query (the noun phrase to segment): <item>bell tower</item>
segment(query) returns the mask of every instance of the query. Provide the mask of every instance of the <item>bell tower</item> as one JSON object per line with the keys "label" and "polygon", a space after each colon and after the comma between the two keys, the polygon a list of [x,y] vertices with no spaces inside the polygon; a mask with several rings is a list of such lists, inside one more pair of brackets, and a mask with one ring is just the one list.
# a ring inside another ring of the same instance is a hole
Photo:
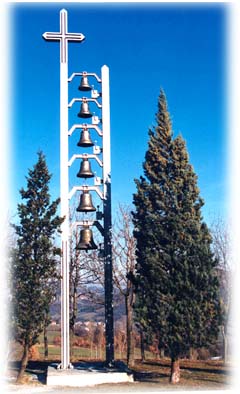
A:
{"label": "bell tower", "polygon": [[[94,241],[92,228],[96,227],[104,239],[104,248],[103,252],[104,260],[105,295],[105,309],[106,365],[109,367],[113,366],[114,358],[113,313],[112,252],[111,229],[112,225],[111,214],[111,174],[110,151],[110,109],[109,86],[109,70],[107,66],[102,66],[100,78],[96,73],[83,71],[75,72],[68,78],[68,42],[82,42],[85,38],[82,33],[68,33],[67,11],[63,9],[60,13],[60,32],[47,32],[43,34],[43,38],[48,41],[59,41],[60,45],[60,184],[61,206],[61,216],[65,217],[62,227],[61,239],[62,245],[61,272],[62,270],[61,291],[61,360],[60,369],[67,369],[72,368],[70,360],[69,315],[69,238],[71,234],[69,223],[69,203],[75,192],[81,192],[79,205],[76,211],[88,213],[96,211],[92,201],[91,191],[96,193],[102,204],[103,212],[97,211],[96,216],[96,220],[90,220],[76,221],[73,226],[80,227],[80,238],[76,248],[82,253],[100,248]],[[77,129],[81,129],[80,139],[77,145],[77,149],[92,148],[94,153],[75,153],[69,160],[69,139]],[[84,97],[75,97],[69,103],[68,96],[68,84],[72,82],[75,77],[81,77],[78,91],[84,93]],[[82,123],[76,123],[69,127],[68,111],[77,102],[81,102],[78,118],[83,119]],[[77,159],[81,159],[80,168],[76,176],[76,184],[69,192],[69,168]],[[91,132],[96,132],[100,138],[102,143],[100,147],[93,144]],[[94,176],[91,166],[92,159],[96,161],[100,172],[100,176]],[[90,85],[89,79],[94,79],[100,86],[100,93]],[[79,185],[81,179],[93,179],[93,185]],[[91,104],[95,104],[102,117],[94,115],[91,111]]]}

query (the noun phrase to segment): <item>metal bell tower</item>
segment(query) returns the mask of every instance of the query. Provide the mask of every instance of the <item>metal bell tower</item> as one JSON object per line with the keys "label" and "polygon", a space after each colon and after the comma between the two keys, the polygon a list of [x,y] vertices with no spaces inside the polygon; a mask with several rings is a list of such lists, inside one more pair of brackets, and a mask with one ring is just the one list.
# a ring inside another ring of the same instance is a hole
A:
{"label": "metal bell tower", "polygon": [[[68,42],[82,42],[85,38],[82,33],[69,33],[67,23],[67,11],[63,9],[60,13],[60,32],[47,32],[42,35],[46,41],[60,41],[60,182],[61,216],[65,218],[61,230],[62,253],[61,264],[62,277],[61,284],[61,363],[59,368],[64,369],[72,368],[70,360],[69,315],[69,239],[71,235],[69,224],[69,202],[75,192],[82,192],[80,205],[77,209],[78,212],[91,212],[95,210],[91,200],[91,191],[95,191],[103,203],[103,213],[97,212],[96,220],[92,221],[88,220],[74,222],[74,225],[81,227],[79,249],[84,251],[97,248],[92,238],[92,231],[90,227],[95,226],[104,238],[104,266],[105,288],[105,311],[106,363],[109,368],[114,362],[113,306],[112,261],[112,252],[111,229],[112,225],[111,214],[111,175],[110,152],[110,110],[109,87],[109,70],[107,66],[101,67],[101,77],[94,73],[82,72],[75,72],[68,78]],[[82,159],[81,166],[77,178],[94,178],[94,185],[90,186],[75,185],[69,192],[69,169],[76,159]],[[68,139],[76,129],[82,129],[80,140],[76,146],[81,147],[93,147],[93,154],[75,154],[69,159]],[[74,78],[81,76],[79,91],[86,95],[90,92],[92,97],[77,97],[68,102],[68,85]],[[72,125],[69,130],[68,111],[76,102],[81,102],[81,106],[77,117],[84,119],[84,123],[78,123]],[[94,130],[102,138],[102,148],[93,145],[89,130]],[[91,170],[90,160],[96,160],[102,172],[102,177],[95,177]],[[101,93],[92,89],[88,81],[88,77],[95,78],[101,87]],[[89,105],[92,101],[101,112],[101,119],[91,113]],[[89,119],[92,123],[85,123]],[[98,156],[102,153],[102,159]],[[103,219],[103,224],[99,223]]]}

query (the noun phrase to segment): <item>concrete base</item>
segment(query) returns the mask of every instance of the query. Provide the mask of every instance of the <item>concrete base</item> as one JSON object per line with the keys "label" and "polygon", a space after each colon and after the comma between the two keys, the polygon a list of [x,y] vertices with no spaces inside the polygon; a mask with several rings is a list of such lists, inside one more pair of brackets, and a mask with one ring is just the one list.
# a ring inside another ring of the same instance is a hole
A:
{"label": "concrete base", "polygon": [[133,375],[129,369],[122,363],[115,363],[114,368],[109,368],[105,367],[103,363],[88,363],[83,362],[76,364],[74,364],[73,369],[63,370],[57,369],[57,365],[53,365],[48,367],[47,378],[47,386],[70,386],[75,387],[94,386],[100,384],[113,383],[134,382]]}

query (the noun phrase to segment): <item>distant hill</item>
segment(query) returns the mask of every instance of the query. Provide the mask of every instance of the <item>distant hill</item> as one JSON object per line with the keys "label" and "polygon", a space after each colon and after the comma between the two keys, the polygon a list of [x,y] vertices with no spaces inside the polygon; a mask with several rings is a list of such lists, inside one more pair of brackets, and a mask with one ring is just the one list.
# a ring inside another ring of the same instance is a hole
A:
{"label": "distant hill", "polygon": [[[82,291],[78,303],[78,311],[77,322],[79,321],[84,322],[88,321],[99,322],[104,322],[105,318],[104,313],[104,291],[98,291],[99,295],[97,302],[95,303],[87,298]],[[124,298],[119,291],[114,293],[114,317],[115,321],[122,319],[125,314],[125,303]],[[55,302],[51,305],[50,312],[52,320],[57,321],[55,322],[60,322],[61,314],[61,296],[59,291]]]}

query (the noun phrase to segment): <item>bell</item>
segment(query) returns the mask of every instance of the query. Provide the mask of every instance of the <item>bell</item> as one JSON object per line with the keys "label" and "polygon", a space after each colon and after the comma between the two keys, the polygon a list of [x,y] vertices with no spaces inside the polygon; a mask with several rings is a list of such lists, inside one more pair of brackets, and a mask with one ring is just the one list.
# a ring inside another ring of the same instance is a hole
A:
{"label": "bell", "polygon": [[82,147],[90,147],[94,145],[94,144],[91,139],[90,136],[89,130],[86,128],[84,128],[81,133],[80,139],[78,143],[77,142],[77,146]]}
{"label": "bell", "polygon": [[78,89],[81,91],[88,91],[92,90],[92,88],[89,84],[87,76],[85,76],[83,75],[81,79],[80,85],[79,85]]}
{"label": "bell", "polygon": [[96,244],[94,243],[92,231],[89,227],[85,227],[85,228],[81,230],[80,234],[80,238],[79,242],[76,247],[77,250],[91,250],[96,249],[98,248]]}
{"label": "bell", "polygon": [[81,104],[80,111],[78,114],[78,117],[83,118],[89,118],[93,116],[93,115],[89,110],[88,104],[87,101],[83,101]]}
{"label": "bell", "polygon": [[94,177],[94,173],[92,172],[90,163],[87,158],[83,158],[83,159],[80,166],[79,172],[77,173],[77,177],[82,178],[89,178]]}
{"label": "bell", "polygon": [[76,210],[78,212],[91,212],[96,211],[96,209],[93,205],[91,195],[88,191],[84,191],[81,195],[80,197],[80,201],[79,205]]}

